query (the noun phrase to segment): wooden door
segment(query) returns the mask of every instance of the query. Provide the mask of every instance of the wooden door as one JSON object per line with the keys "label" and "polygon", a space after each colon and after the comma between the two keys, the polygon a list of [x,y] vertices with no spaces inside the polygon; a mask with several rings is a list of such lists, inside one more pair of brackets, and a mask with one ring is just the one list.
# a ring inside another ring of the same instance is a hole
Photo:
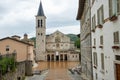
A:
{"label": "wooden door", "polygon": [[120,80],[120,64],[116,64],[116,80]]}

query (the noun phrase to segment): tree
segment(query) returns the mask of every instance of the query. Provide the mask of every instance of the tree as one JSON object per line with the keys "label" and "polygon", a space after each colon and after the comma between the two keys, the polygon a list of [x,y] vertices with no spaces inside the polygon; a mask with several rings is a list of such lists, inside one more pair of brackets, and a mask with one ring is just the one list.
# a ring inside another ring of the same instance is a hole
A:
{"label": "tree", "polygon": [[80,48],[80,38],[75,41],[75,46],[78,48]]}

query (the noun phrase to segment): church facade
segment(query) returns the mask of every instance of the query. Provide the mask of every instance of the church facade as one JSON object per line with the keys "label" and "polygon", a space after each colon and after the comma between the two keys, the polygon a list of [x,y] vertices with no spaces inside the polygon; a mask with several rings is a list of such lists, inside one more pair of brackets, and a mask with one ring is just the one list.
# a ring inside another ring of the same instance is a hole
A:
{"label": "church facade", "polygon": [[61,32],[57,30],[57,31],[51,34],[46,36],[46,15],[45,17],[44,12],[42,7],[42,3],[40,1],[40,4],[37,16],[36,17],[36,61],[79,61],[79,52],[76,52],[75,49],[74,42],[70,41],[70,38]]}

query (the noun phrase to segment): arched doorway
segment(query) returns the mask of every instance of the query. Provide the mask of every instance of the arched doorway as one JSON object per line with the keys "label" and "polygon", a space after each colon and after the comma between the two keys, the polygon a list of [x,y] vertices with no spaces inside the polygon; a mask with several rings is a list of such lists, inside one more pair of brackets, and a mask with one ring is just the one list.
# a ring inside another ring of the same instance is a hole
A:
{"label": "arched doorway", "polygon": [[59,55],[56,55],[56,61],[59,61]]}
{"label": "arched doorway", "polygon": [[50,55],[47,55],[47,61],[50,61]]}
{"label": "arched doorway", "polygon": [[52,61],[54,61],[54,55],[52,55],[51,58]]}
{"label": "arched doorway", "polygon": [[67,61],[67,54],[65,54],[64,57],[65,61]]}
{"label": "arched doorway", "polygon": [[63,61],[63,54],[60,55],[60,60]]}

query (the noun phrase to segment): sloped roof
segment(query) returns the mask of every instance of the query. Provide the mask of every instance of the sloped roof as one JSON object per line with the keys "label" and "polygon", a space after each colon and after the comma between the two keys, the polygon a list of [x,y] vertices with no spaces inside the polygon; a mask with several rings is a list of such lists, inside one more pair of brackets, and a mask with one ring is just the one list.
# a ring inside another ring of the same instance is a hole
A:
{"label": "sloped roof", "polygon": [[84,9],[85,1],[87,0],[79,0],[79,5],[78,9],[77,18],[75,19],[80,20],[81,19]]}
{"label": "sloped roof", "polygon": [[40,3],[38,11],[37,16],[45,16],[44,13],[42,5],[42,4],[41,0]]}
{"label": "sloped roof", "polygon": [[15,39],[13,38],[8,37],[0,39],[0,41],[2,41],[8,39],[16,41],[27,45],[34,46],[32,44],[25,42],[24,42],[20,40]]}

